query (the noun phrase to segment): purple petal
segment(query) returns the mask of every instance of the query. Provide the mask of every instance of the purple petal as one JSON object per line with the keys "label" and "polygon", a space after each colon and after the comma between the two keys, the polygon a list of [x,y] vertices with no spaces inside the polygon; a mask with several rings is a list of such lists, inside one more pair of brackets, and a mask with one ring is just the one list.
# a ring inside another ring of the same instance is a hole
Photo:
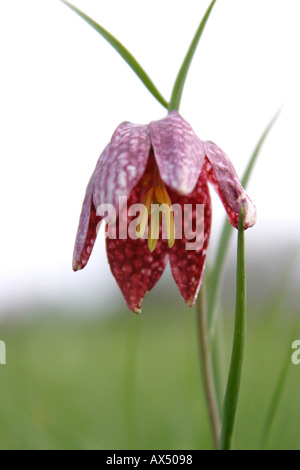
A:
{"label": "purple petal", "polygon": [[73,256],[73,270],[76,271],[83,268],[87,263],[93,248],[97,233],[96,234],[97,225],[100,219],[96,215],[96,211],[92,199],[92,195],[94,180],[94,172],[87,187],[87,188],[82,208],[75,244]]}
{"label": "purple petal", "polygon": [[148,126],[144,125],[136,125],[128,122],[124,122],[118,126],[113,135],[104,157],[101,163],[96,170],[95,177],[93,198],[96,208],[101,204],[112,204],[117,210],[120,196],[129,196],[132,190],[140,180],[145,170],[150,152],[151,144]]}
{"label": "purple petal", "polygon": [[244,211],[244,227],[245,229],[254,225],[256,221],[256,208],[242,186],[237,174],[231,162],[227,156],[216,144],[207,141],[204,144],[207,159],[204,166],[204,171],[206,172],[208,181],[212,184],[219,195],[222,202],[227,213],[230,223],[238,229],[239,212],[242,207]]}
{"label": "purple petal", "polygon": [[203,144],[196,135],[191,127],[181,116],[177,111],[172,111],[167,117],[159,121],[150,122],[150,127],[151,139],[155,157],[162,180],[171,188],[180,194],[184,195],[192,192],[197,184],[205,158],[205,152]]}
{"label": "purple petal", "polygon": [[[166,240],[158,240],[156,248],[152,254],[149,250],[147,239],[140,239],[134,240],[129,237],[126,239],[119,239],[118,234],[119,227],[117,222],[116,231],[116,239],[106,238],[106,244],[108,261],[112,272],[119,286],[129,308],[137,314],[141,311],[143,300],[148,292],[153,288],[160,278],[165,268],[168,258],[167,254],[168,250],[168,246]],[[135,203],[140,201],[142,191],[139,184],[132,192],[128,203],[128,207]],[[121,211],[120,218],[126,215],[127,223],[127,227],[131,222],[131,217]]]}
{"label": "purple petal", "polygon": [[[183,237],[175,240],[174,246],[170,249],[169,256],[172,273],[174,279],[186,303],[190,306],[194,305],[196,299],[201,286],[205,263],[207,250],[209,243],[211,224],[211,201],[208,187],[205,176],[201,176],[198,181],[197,185],[192,194],[181,197],[174,193],[169,193],[173,204],[178,203],[182,208],[182,213],[184,213],[184,204],[192,204],[195,211],[196,204],[204,204],[204,220],[196,220],[194,213],[193,215],[193,221],[182,220],[182,229]],[[184,226],[187,221],[193,227],[193,231],[203,225],[203,245],[196,250],[186,250],[186,242],[192,242],[185,237]]]}

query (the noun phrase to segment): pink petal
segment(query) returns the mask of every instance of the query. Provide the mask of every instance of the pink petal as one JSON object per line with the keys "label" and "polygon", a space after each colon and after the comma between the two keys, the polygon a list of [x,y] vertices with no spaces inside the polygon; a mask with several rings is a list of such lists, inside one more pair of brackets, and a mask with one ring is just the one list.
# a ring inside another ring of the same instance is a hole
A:
{"label": "pink petal", "polygon": [[96,214],[96,210],[92,200],[92,194],[94,182],[94,174],[93,174],[88,185],[82,208],[75,244],[73,256],[73,270],[76,271],[85,267],[89,259],[96,237],[96,231],[97,225],[100,219]]}
{"label": "pink petal", "polygon": [[96,207],[93,200],[94,186],[95,181],[98,176],[104,161],[106,161],[108,152],[108,145],[101,154],[97,162],[96,167],[90,179],[86,192],[81,212],[79,224],[77,232],[73,256],[73,270],[76,271],[83,268],[87,264],[94,245],[97,234],[98,225],[102,218],[97,216]]}
{"label": "pink petal", "polygon": [[256,208],[242,186],[237,174],[231,162],[225,153],[215,144],[207,141],[205,143],[206,160],[203,170],[206,174],[209,182],[212,183],[215,189],[219,195],[226,211],[230,222],[234,227],[238,228],[239,212],[242,207],[244,211],[244,228],[246,229],[254,225],[256,221]]}
{"label": "pink petal", "polygon": [[136,125],[128,122],[124,122],[118,126],[112,137],[110,144],[101,164],[96,171],[93,198],[96,208],[101,204],[111,204],[118,209],[119,196],[129,196],[132,190],[141,178],[145,170],[150,152],[151,144],[149,133],[148,126],[144,125]]}
{"label": "pink petal", "polygon": [[[140,239],[134,240],[130,238],[124,239],[118,239],[118,220],[117,223],[117,239],[106,238],[107,255],[111,270],[120,288],[127,304],[130,309],[136,313],[140,313],[143,300],[146,295],[154,286],[160,278],[165,268],[167,261],[167,245],[166,240],[159,240],[155,250],[151,253],[148,247],[148,239]],[[140,196],[141,192],[140,188],[136,188],[133,192],[128,203],[128,207],[135,203],[140,201]],[[128,215],[128,224],[132,221]]]}
{"label": "pink petal", "polygon": [[[196,250],[186,250],[186,243],[192,242],[184,236],[184,230],[182,239],[176,239],[174,244],[169,253],[171,268],[173,277],[186,303],[191,307],[194,303],[201,286],[206,257],[206,254],[209,242],[211,223],[211,201],[208,187],[205,178],[201,176],[198,181],[197,185],[192,194],[186,196],[180,197],[174,192],[170,192],[170,196],[173,204],[178,203],[182,206],[182,212],[185,204],[193,204],[193,209],[196,204],[204,204],[204,219],[198,221],[199,225],[204,223],[204,233],[203,246]],[[193,231],[197,227],[193,226]],[[195,226],[195,220],[192,221]],[[183,227],[184,229],[184,220]]]}
{"label": "pink petal", "polygon": [[162,180],[171,188],[181,194],[188,194],[192,192],[196,185],[204,162],[205,156],[204,146],[191,127],[181,116],[177,111],[172,111],[167,117],[159,121],[150,122],[150,127],[151,139],[155,157]]}

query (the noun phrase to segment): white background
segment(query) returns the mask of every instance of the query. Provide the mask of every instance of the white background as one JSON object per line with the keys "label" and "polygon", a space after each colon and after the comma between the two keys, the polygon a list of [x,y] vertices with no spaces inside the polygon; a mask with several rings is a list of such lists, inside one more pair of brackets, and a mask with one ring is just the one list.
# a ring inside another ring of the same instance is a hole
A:
{"label": "white background", "polygon": [[[3,308],[15,304],[23,307],[35,300],[57,302],[70,298],[74,304],[90,301],[106,305],[121,298],[107,265],[103,240],[99,239],[86,270],[75,274],[71,270],[73,245],[85,189],[98,157],[118,124],[125,120],[140,123],[146,123],[164,116],[167,112],[153,98],[128,66],[103,38],[58,0],[0,0],[0,200],[1,218],[0,301]],[[280,269],[280,255],[293,243],[298,244],[300,224],[299,209],[299,150],[300,68],[299,64],[300,28],[300,0],[218,0],[214,8],[191,66],[182,100],[181,113],[189,121],[200,138],[215,141],[231,158],[240,175],[260,135],[277,110],[283,105],[281,114],[263,149],[248,190],[258,209],[258,222],[255,228],[247,232],[247,243],[251,254],[273,248]],[[209,4],[208,0],[153,0],[149,2],[138,0],[78,0],[73,2],[118,38],[132,53],[145,69],[164,96],[169,99],[176,74],[196,29]],[[214,198],[213,250],[223,216],[223,210],[218,200]],[[170,292],[176,291],[174,285],[169,283]]]}

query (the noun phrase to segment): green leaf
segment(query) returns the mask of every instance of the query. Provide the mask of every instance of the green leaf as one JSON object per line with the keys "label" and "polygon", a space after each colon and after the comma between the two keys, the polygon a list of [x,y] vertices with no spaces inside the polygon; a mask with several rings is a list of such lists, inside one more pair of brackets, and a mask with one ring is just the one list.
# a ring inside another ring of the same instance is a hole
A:
{"label": "green leaf", "polygon": [[[219,296],[221,280],[229,245],[230,238],[232,233],[232,227],[227,218],[226,218],[223,225],[217,251],[216,259],[210,277],[210,282],[208,288],[208,297],[207,306],[209,326],[210,336],[211,340],[213,338],[218,317],[218,312],[216,308],[216,302]],[[253,170],[255,164],[260,153],[262,146],[280,113],[280,109],[270,122],[263,133],[254,150],[241,181],[243,186],[246,187]]]}
{"label": "green leaf", "polygon": [[174,110],[179,110],[180,103],[184,86],[188,72],[190,66],[195,52],[204,29],[211,12],[216,0],[213,0],[210,5],[205,14],[197,30],[190,46],[180,69],[175,82],[172,93],[171,98],[169,105],[169,111]]}
{"label": "green leaf", "polygon": [[287,353],[278,377],[273,393],[270,400],[262,430],[261,441],[261,449],[265,449],[269,435],[276,413],[278,409],[279,405],[287,379],[288,373],[292,366],[291,359],[292,351],[290,347],[292,344],[295,337],[297,337],[297,333],[299,330],[299,320],[297,315],[292,325],[291,330],[288,336],[289,340],[285,342]]}
{"label": "green leaf", "polygon": [[266,128],[259,141],[251,157],[244,174],[241,181],[243,186],[246,187],[250,178],[254,166],[263,144],[265,140],[273,126],[280,114],[281,110],[280,108],[278,111],[270,122]]}
{"label": "green leaf", "polygon": [[232,233],[232,227],[227,218],[226,217],[221,234],[220,241],[219,241],[216,258],[212,272],[210,278],[208,293],[208,299],[207,306],[209,326],[209,335],[211,342],[214,335],[216,326],[218,318],[218,314],[216,302],[219,297],[221,282],[222,275],[224,268],[227,253],[229,245],[230,238]]}
{"label": "green leaf", "polygon": [[284,362],[277,381],[273,394],[270,401],[265,420],[261,440],[261,449],[265,448],[271,427],[279,404],[287,377],[287,373],[289,369],[291,354],[290,350],[288,350],[288,354]]}
{"label": "green leaf", "polygon": [[223,416],[220,441],[220,450],[230,450],[232,447],[232,441],[238,404],[243,366],[244,355],[246,334],[246,280],[245,257],[244,231],[243,224],[243,210],[241,209],[239,218],[238,239],[237,262],[236,300],[236,308],[235,319],[234,336],[231,361],[223,408]]}
{"label": "green leaf", "polygon": [[168,110],[168,103],[162,96],[153,83],[147,74],[137,61],[127,49],[114,37],[106,30],[87,15],[65,0],[60,0],[77,14],[101,35],[123,58],[140,79],[155,98]]}

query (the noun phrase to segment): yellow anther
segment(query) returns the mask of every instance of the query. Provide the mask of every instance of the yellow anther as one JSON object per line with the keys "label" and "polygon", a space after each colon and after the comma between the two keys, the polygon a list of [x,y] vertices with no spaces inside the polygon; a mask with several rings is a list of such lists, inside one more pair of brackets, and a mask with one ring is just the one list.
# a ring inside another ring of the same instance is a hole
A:
{"label": "yellow anther", "polygon": [[136,234],[138,238],[142,238],[144,236],[148,221],[148,216],[151,209],[151,205],[153,197],[153,192],[154,192],[153,188],[150,188],[145,195],[142,201],[142,203],[144,206],[145,210],[142,210],[138,220],[138,226],[137,224]]}
{"label": "yellow anther", "polygon": [[172,248],[173,244],[174,246],[175,238],[175,230],[174,215],[173,211],[170,211],[170,226],[169,228],[170,232],[168,238],[168,244],[169,248]]}
{"label": "yellow anther", "polygon": [[161,204],[163,204],[165,202],[164,197],[163,191],[161,187],[159,186],[155,188],[155,194],[157,201]]}
{"label": "yellow anther", "polygon": [[168,204],[171,208],[172,204],[172,203],[168,193],[164,185],[163,186],[162,190],[163,194],[164,203]]}
{"label": "yellow anther", "polygon": [[166,234],[168,240],[168,244],[170,248],[174,245],[175,237],[174,218],[174,214],[172,208],[167,204],[165,203],[160,206],[163,216],[162,218],[165,226]]}
{"label": "yellow anther", "polygon": [[151,209],[151,205],[153,197],[153,192],[154,192],[153,188],[150,188],[147,192],[142,202],[146,207],[148,211],[149,213]]}
{"label": "yellow anther", "polygon": [[158,203],[151,206],[150,222],[149,227],[148,242],[148,246],[150,251],[153,252],[157,244],[158,238],[159,240],[160,219],[160,211]]}
{"label": "yellow anther", "polygon": [[[168,245],[170,248],[174,245],[175,237],[174,214],[172,208],[172,202],[163,182],[160,178],[157,167],[154,178],[153,187],[149,189],[143,198],[142,203],[145,206],[146,210],[142,211],[139,217],[136,231],[137,237],[142,238],[145,233],[148,221],[148,214],[150,213],[149,231],[148,238],[148,245],[151,252],[155,250],[159,237],[161,220],[163,219],[166,232],[166,237],[168,240]],[[164,217],[160,217],[162,213]]]}

